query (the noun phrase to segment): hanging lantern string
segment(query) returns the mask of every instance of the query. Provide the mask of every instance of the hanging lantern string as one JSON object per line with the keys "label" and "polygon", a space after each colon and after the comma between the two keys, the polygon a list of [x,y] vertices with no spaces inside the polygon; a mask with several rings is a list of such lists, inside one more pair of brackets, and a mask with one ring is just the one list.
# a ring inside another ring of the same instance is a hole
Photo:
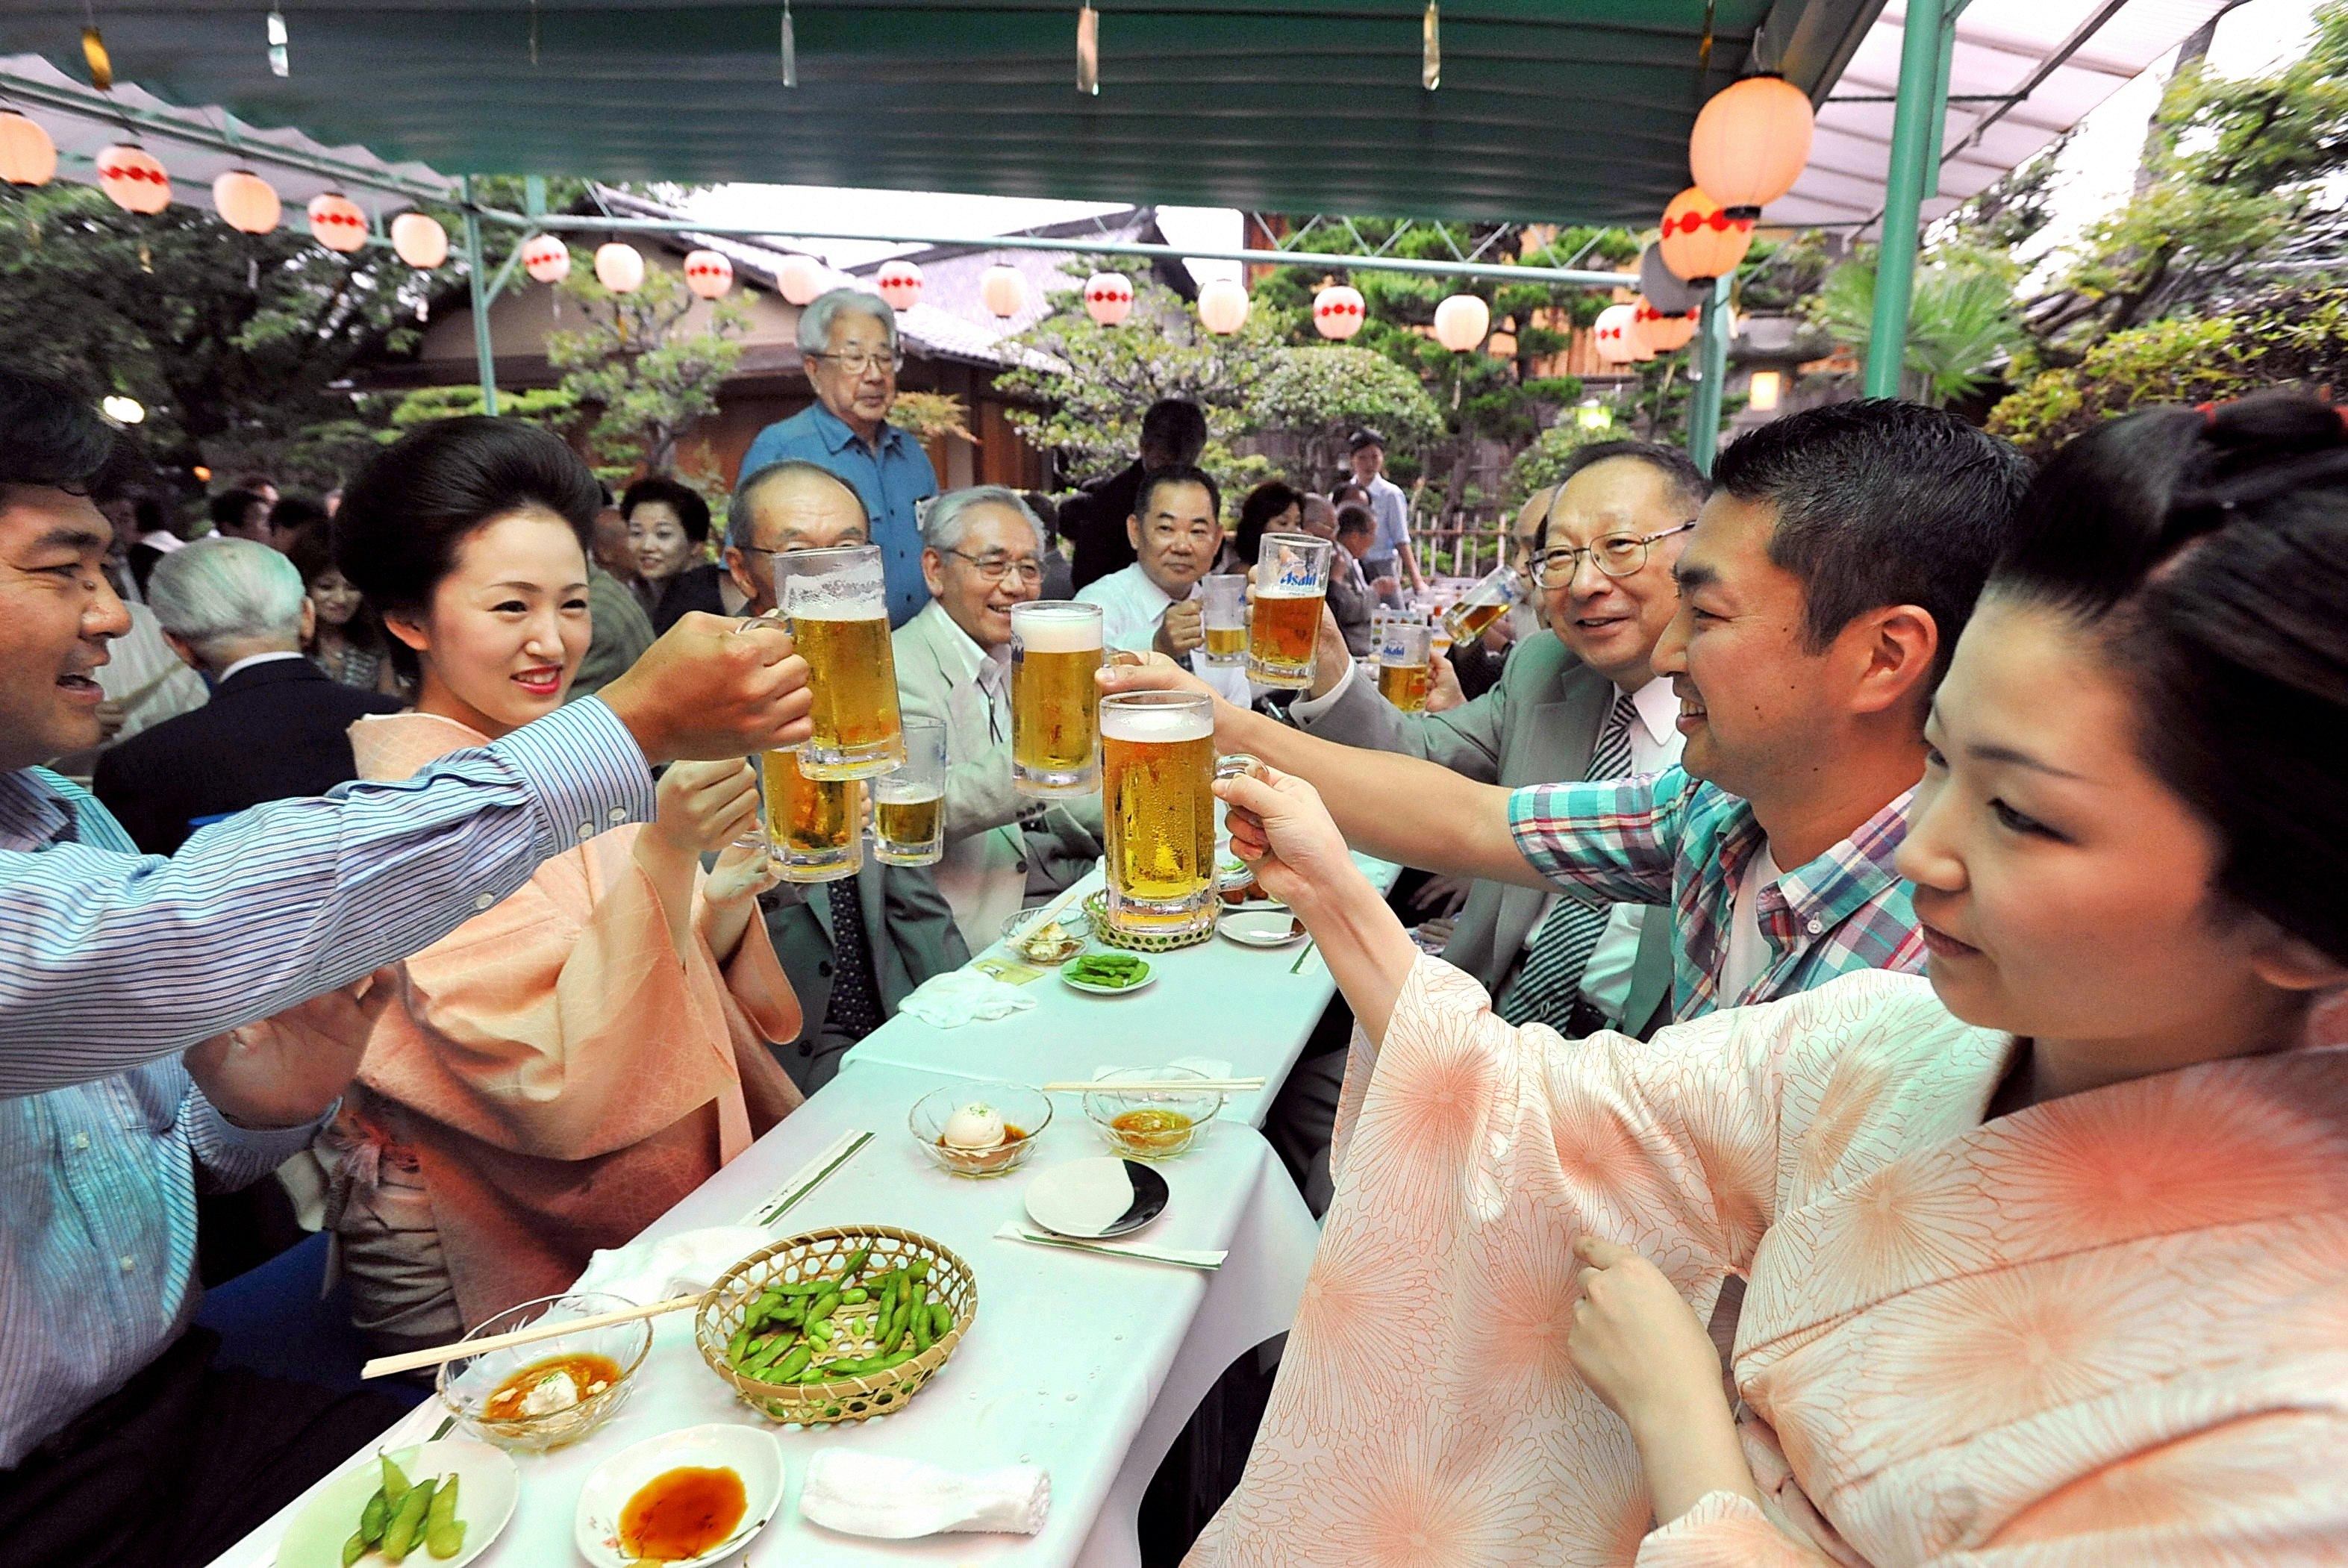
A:
{"label": "hanging lantern string", "polygon": [[1084,96],[1098,96],[1098,13],[1087,2],[1080,6],[1076,29],[1077,91]]}
{"label": "hanging lantern string", "polygon": [[1422,86],[1425,90],[1433,91],[1439,88],[1441,76],[1440,20],[1437,0],[1429,0],[1423,18],[1422,61]]}
{"label": "hanging lantern string", "polygon": [[780,26],[780,51],[783,85],[788,88],[795,88],[798,85],[796,63],[795,30],[790,0],[784,0]]}

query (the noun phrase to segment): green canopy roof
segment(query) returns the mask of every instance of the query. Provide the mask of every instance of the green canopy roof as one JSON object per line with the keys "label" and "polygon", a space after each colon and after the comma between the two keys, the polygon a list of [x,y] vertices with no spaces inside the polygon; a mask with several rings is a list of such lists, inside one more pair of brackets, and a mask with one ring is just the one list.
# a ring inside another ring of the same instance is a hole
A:
{"label": "green canopy roof", "polygon": [[[782,83],[781,5],[529,3],[304,0],[286,5],[290,74],[271,74],[263,28],[266,3],[97,7],[118,76],[181,105],[219,105],[243,120],[457,172],[574,174],[610,181],[762,181],[1466,219],[1648,223],[1687,179],[1687,133],[1704,99],[1756,66],[1778,68],[1820,98],[1884,0],[1446,0],[1440,12],[1441,87],[1420,86],[1423,0],[1106,0],[1099,12],[1099,93],[1076,92],[1075,1],[793,0],[798,87]],[[80,78],[78,6],[0,15],[0,55],[38,51]]]}

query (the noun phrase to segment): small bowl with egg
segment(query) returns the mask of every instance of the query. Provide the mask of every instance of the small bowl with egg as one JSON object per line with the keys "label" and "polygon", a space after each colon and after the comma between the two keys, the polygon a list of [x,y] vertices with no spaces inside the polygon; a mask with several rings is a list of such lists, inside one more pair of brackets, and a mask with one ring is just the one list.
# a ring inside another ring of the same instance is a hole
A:
{"label": "small bowl with egg", "polygon": [[1170,1160],[1189,1150],[1205,1126],[1219,1113],[1226,1097],[1216,1090],[1119,1089],[1119,1083],[1169,1083],[1204,1079],[1204,1075],[1188,1068],[1170,1067],[1127,1069],[1105,1075],[1083,1099],[1085,1113],[1117,1155],[1146,1161]]}
{"label": "small bowl with egg", "polygon": [[1050,1099],[1033,1088],[1010,1083],[961,1082],[932,1090],[913,1106],[908,1124],[914,1140],[932,1164],[953,1175],[988,1179],[1004,1174],[1025,1163],[1053,1115]]}
{"label": "small bowl with egg", "polygon": [[[450,1360],[440,1367],[435,1386],[441,1400],[472,1433],[495,1445],[517,1451],[542,1451],[574,1442],[602,1426],[625,1402],[652,1342],[652,1324],[640,1320],[591,1326],[545,1340]],[[537,1325],[590,1318],[642,1305],[604,1292],[573,1292],[520,1304],[486,1320],[465,1336],[466,1341],[485,1339]]]}

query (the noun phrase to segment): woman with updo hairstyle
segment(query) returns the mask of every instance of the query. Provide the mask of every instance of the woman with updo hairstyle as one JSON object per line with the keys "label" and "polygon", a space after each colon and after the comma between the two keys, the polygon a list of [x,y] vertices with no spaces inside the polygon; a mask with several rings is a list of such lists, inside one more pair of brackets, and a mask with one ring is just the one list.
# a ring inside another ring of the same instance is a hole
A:
{"label": "woman with updo hairstyle", "polygon": [[[2340,1563],[2348,1534],[2348,432],[2333,407],[2281,392],[2209,408],[2140,411],[2079,438],[2048,462],[1937,693],[1910,828],[1898,856],[1930,951],[1929,977],[1866,970],[1771,1005],[1718,1012],[1643,1040],[1502,1023],[1472,979],[1412,947],[1303,780],[1275,773],[1222,780],[1237,851],[1308,926],[1359,1020],[1337,1133],[1335,1199],[1247,1474],[1189,1561],[1350,1566],[1417,1531],[1495,1567],[1633,1562],[1644,1568],[2051,1568]],[[1540,814],[1539,786],[1513,803],[1515,820]]]}
{"label": "woman with updo hairstyle", "polygon": [[[766,1045],[796,1037],[800,1013],[757,917],[756,895],[772,882],[763,854],[734,844],[757,821],[757,796],[747,762],[674,763],[659,780],[656,820],[644,826],[579,823],[573,846],[545,861],[524,886],[370,984],[365,1005],[381,1009],[355,1083],[318,1147],[358,1326],[385,1352],[445,1342],[513,1305],[565,1290],[597,1248],[623,1245],[799,1102]],[[444,755],[499,739],[561,704],[590,642],[586,549],[600,499],[595,480],[559,438],[521,421],[467,417],[424,426],[385,450],[349,486],[335,521],[335,560],[344,576],[379,608],[394,656],[417,681],[414,711],[360,721],[350,731],[360,778],[402,780]]]}
{"label": "woman with updo hairstyle", "polygon": [[638,571],[637,590],[657,633],[664,633],[688,611],[725,614],[720,590],[722,568],[706,558],[706,544],[711,530],[711,510],[700,494],[667,476],[651,475],[634,481],[624,492],[620,506]]}

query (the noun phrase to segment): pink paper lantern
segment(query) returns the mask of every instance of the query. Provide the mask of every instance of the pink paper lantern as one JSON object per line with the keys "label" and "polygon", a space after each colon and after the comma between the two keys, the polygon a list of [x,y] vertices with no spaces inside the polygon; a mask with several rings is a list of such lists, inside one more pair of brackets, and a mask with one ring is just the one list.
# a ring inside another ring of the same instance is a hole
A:
{"label": "pink paper lantern", "polygon": [[1690,187],[1675,196],[1666,208],[1661,222],[1659,246],[1665,266],[1675,275],[1691,284],[1708,284],[1734,272],[1752,246],[1756,220],[1750,211],[1731,212],[1697,187]]}
{"label": "pink paper lantern", "polygon": [[1362,294],[1348,285],[1333,284],[1320,289],[1313,300],[1312,309],[1314,326],[1321,335],[1337,341],[1348,340],[1360,331],[1365,318],[1365,306]]}
{"label": "pink paper lantern", "polygon": [[1201,285],[1196,305],[1201,325],[1211,334],[1228,336],[1240,331],[1249,313],[1250,298],[1244,286],[1231,279],[1214,279]]}
{"label": "pink paper lantern", "polygon": [[1692,340],[1699,327],[1700,307],[1676,314],[1660,312],[1643,294],[1634,304],[1633,331],[1647,349],[1658,354],[1676,351]]}
{"label": "pink paper lantern", "polygon": [[881,265],[875,279],[875,287],[881,298],[898,312],[908,311],[920,299],[923,287],[923,276],[920,266],[908,262],[893,261]]}
{"label": "pink paper lantern", "polygon": [[794,253],[785,261],[777,274],[779,294],[788,304],[800,306],[808,304],[824,292],[825,281],[823,266],[816,258]]}
{"label": "pink paper lantern", "polygon": [[283,212],[278,194],[266,181],[250,170],[239,170],[221,173],[213,182],[212,192],[215,210],[231,227],[245,233],[267,233],[276,229]]}
{"label": "pink paper lantern", "polygon": [[338,192],[327,192],[313,198],[307,207],[308,226],[314,240],[325,248],[342,253],[355,253],[366,246],[370,227],[365,211],[354,201]]}
{"label": "pink paper lantern", "polygon": [[721,297],[731,289],[734,280],[733,267],[727,257],[714,250],[697,249],[688,253],[685,260],[684,273],[687,288],[697,297],[712,300]]}
{"label": "pink paper lantern", "polygon": [[115,144],[103,149],[95,160],[100,189],[114,203],[129,211],[145,214],[160,213],[170,204],[171,193],[170,178],[159,160],[134,144]]}
{"label": "pink paper lantern", "polygon": [[57,164],[57,149],[43,126],[18,112],[0,111],[0,176],[12,185],[40,187],[53,178]]}
{"label": "pink paper lantern", "polygon": [[1799,178],[1811,150],[1815,129],[1814,112],[1808,96],[1781,77],[1758,75],[1737,82],[1712,97],[1700,111],[1691,134],[1690,162],[1696,187],[1732,213],[1750,214],[1787,193]]}
{"label": "pink paper lantern", "polygon": [[418,211],[402,212],[392,221],[390,233],[394,250],[405,263],[420,270],[431,270],[445,263],[448,251],[448,240],[446,229],[436,220]]}
{"label": "pink paper lantern", "polygon": [[1000,319],[1006,320],[1016,315],[1025,307],[1027,295],[1026,283],[1023,274],[1011,265],[999,263],[987,268],[982,275],[980,285],[980,300],[988,312]]}
{"label": "pink paper lantern", "polygon": [[1434,318],[1434,329],[1437,341],[1451,352],[1461,353],[1475,349],[1482,344],[1489,330],[1490,313],[1488,304],[1479,296],[1464,293],[1447,296],[1437,304]]}
{"label": "pink paper lantern", "polygon": [[596,277],[604,287],[616,294],[632,293],[640,287],[644,280],[645,264],[642,254],[632,246],[621,242],[611,242],[600,246],[595,254],[593,265]]}
{"label": "pink paper lantern", "polygon": [[1090,275],[1084,287],[1083,299],[1086,313],[1095,323],[1103,326],[1113,326],[1121,324],[1128,317],[1135,303],[1135,290],[1126,274],[1104,272]]}

